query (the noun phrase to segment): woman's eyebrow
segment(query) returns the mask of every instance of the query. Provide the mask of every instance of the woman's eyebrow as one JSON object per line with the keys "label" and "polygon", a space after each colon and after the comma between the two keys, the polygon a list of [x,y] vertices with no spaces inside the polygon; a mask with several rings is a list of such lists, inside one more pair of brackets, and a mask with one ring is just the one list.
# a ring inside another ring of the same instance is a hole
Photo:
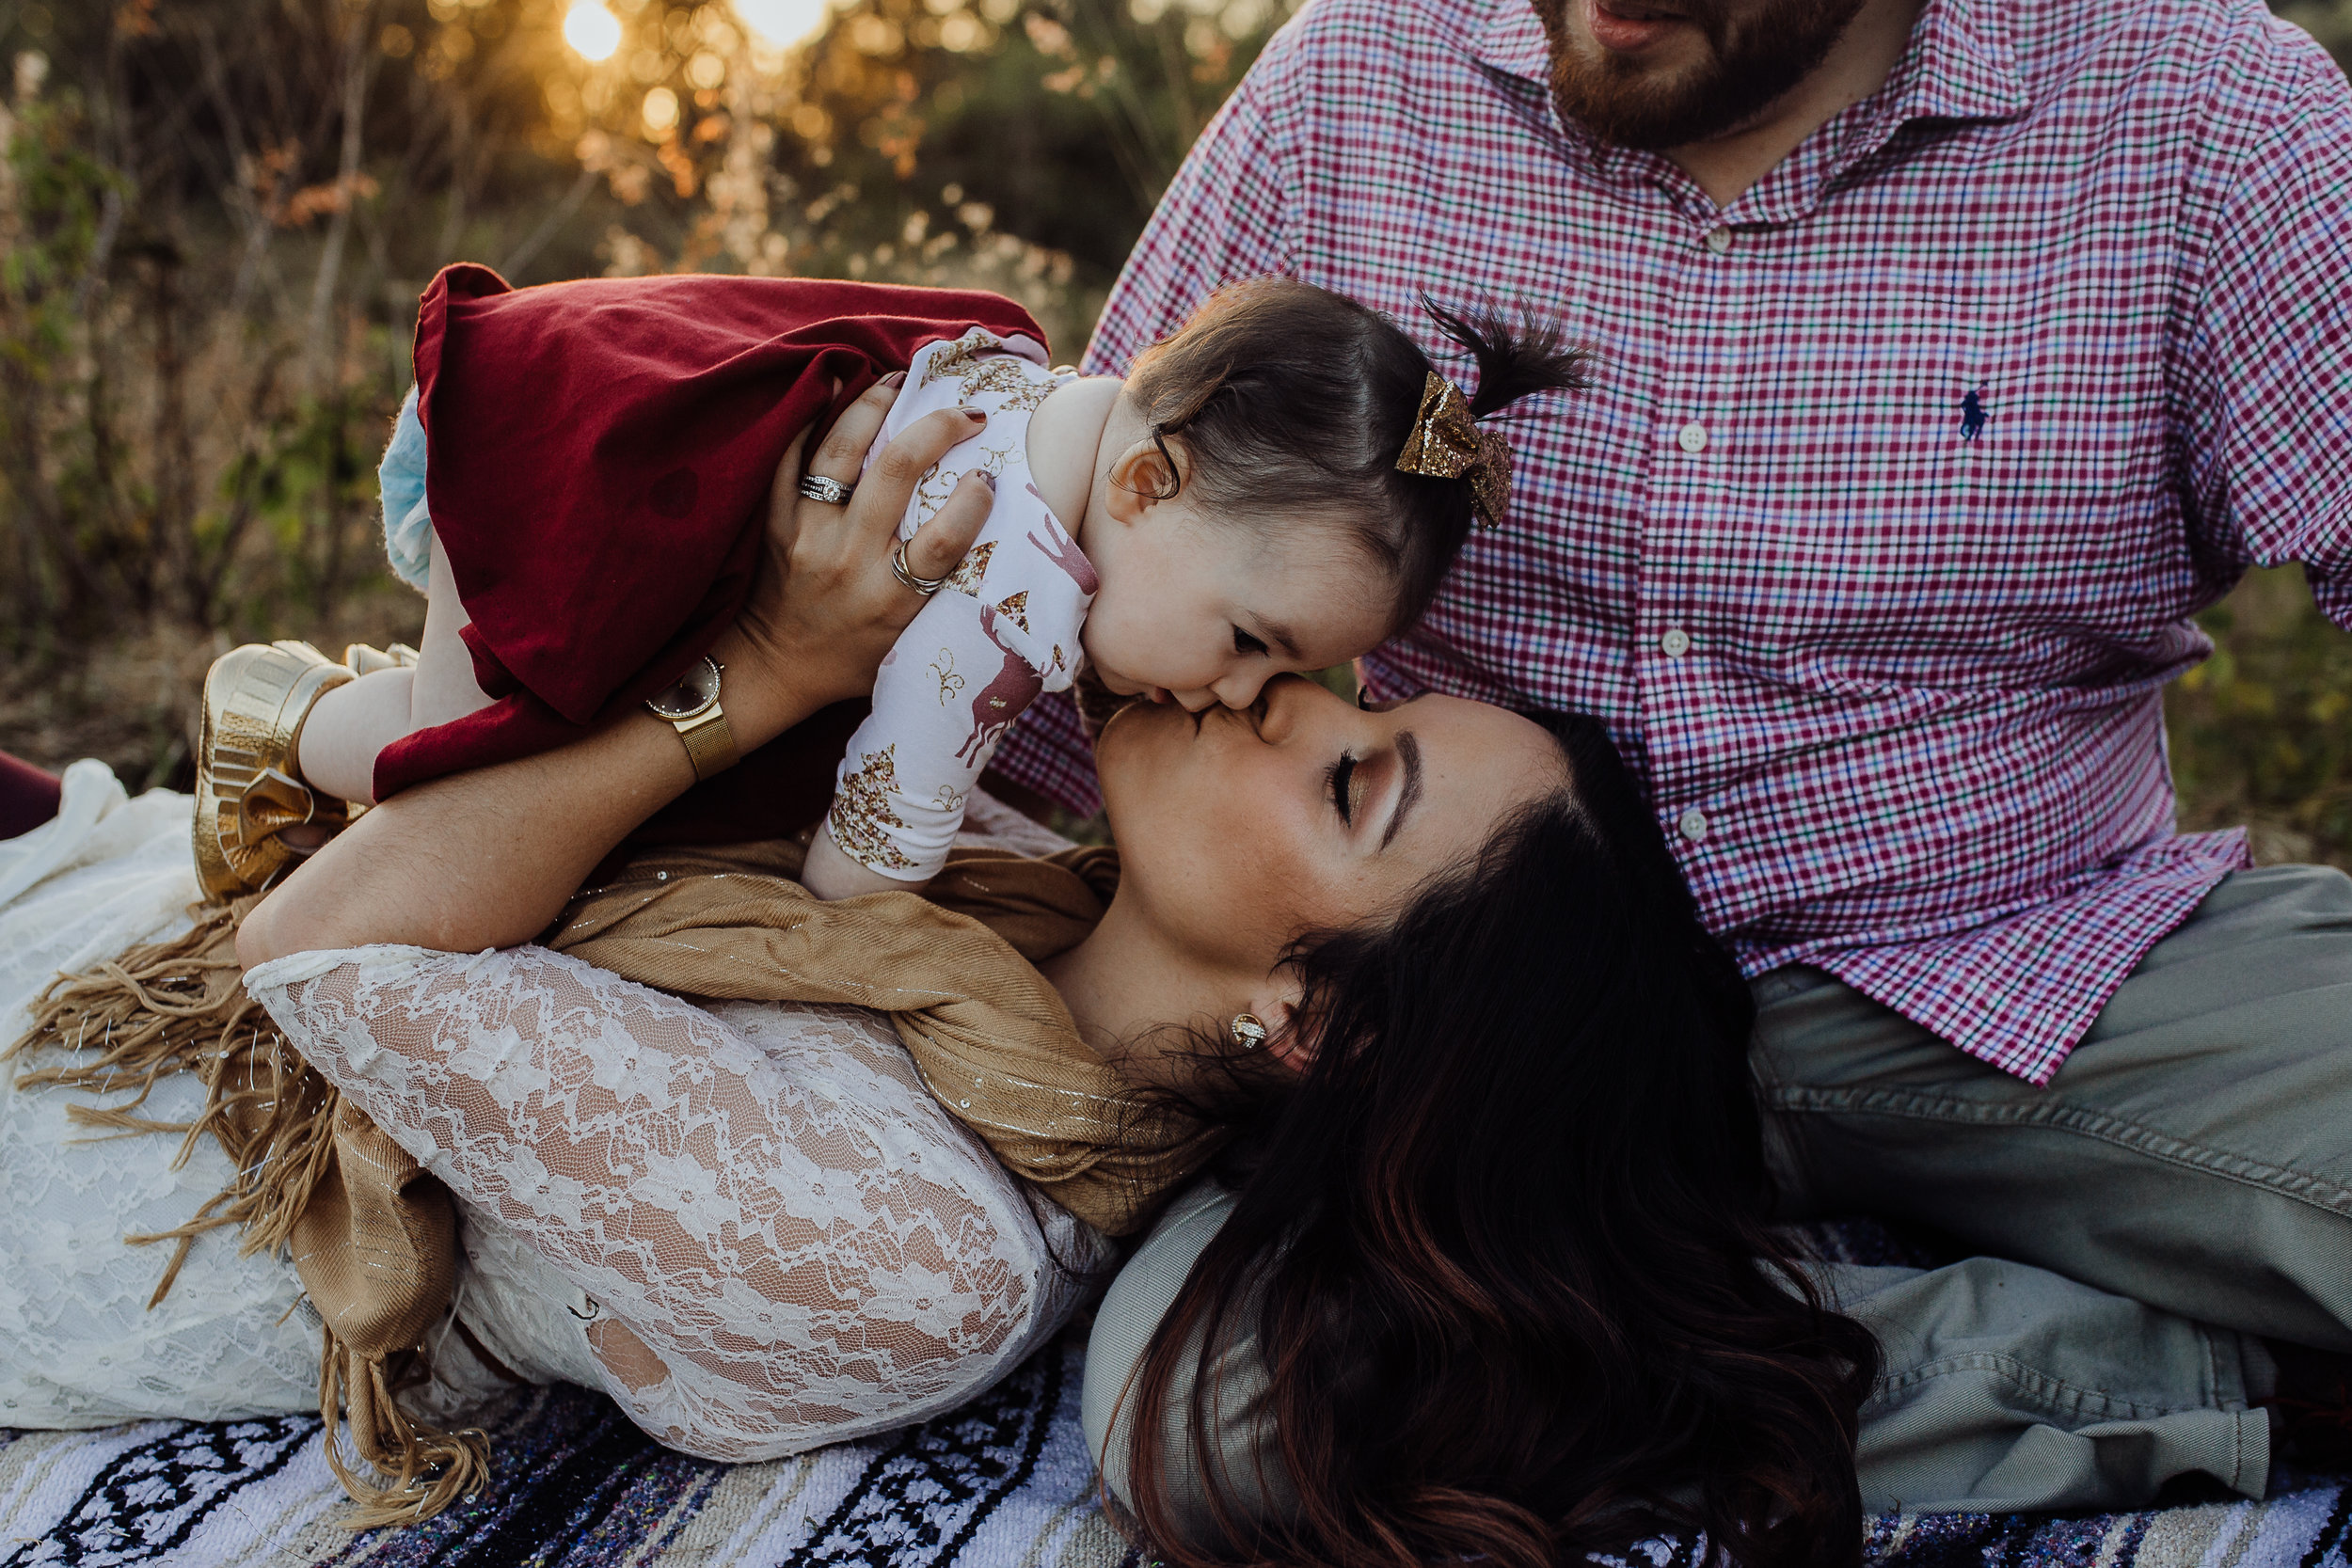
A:
{"label": "woman's eyebrow", "polygon": [[1381,838],[1381,847],[1384,850],[1398,834],[1408,814],[1421,798],[1423,786],[1423,773],[1421,749],[1416,736],[1410,730],[1399,730],[1394,736],[1394,745],[1403,766],[1403,783],[1388,824]]}

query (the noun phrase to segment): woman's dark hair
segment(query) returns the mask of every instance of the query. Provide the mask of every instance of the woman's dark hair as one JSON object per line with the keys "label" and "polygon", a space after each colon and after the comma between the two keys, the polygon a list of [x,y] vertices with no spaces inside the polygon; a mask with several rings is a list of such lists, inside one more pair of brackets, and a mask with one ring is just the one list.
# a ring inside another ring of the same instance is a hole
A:
{"label": "woman's dark hair", "polygon": [[[1700,1528],[1733,1562],[1809,1567],[1859,1561],[1862,1520],[1853,1457],[1858,1405],[1875,1380],[1879,1352],[1866,1328],[1827,1309],[1766,1216],[1770,1192],[1746,1056],[1754,1006],[1738,968],[1704,927],[1650,810],[1597,721],[1550,719],[1572,782],[1496,832],[1475,864],[1424,887],[1391,927],[1312,937],[1295,948],[1312,1062],[1256,1133],[1235,1206],[1161,1323],[1123,1399],[1136,1519],[1171,1568],[1271,1562],[1397,1568],[1481,1560],[1503,1568],[1558,1564],[1673,1528]],[[1297,1507],[1279,1519],[1248,1516],[1257,1480],[1199,1466],[1221,1543],[1190,1539],[1169,1481],[1171,1417],[1195,1455],[1213,1456],[1215,1358],[1252,1328],[1270,1381],[1260,1405]],[[1198,1379],[1184,1407],[1168,1402],[1187,1373]]]}
{"label": "woman's dark hair", "polygon": [[[1226,286],[1205,302],[1177,333],[1136,356],[1126,385],[1156,439],[1177,439],[1192,460],[1189,482],[1205,506],[1232,518],[1295,516],[1303,510],[1350,525],[1358,542],[1398,584],[1397,626],[1415,621],[1434,595],[1471,524],[1471,492],[1468,478],[1440,479],[1402,471],[1395,465],[1418,413],[1426,373],[1442,369],[1388,318],[1343,295],[1295,280],[1268,277]],[[1584,387],[1583,352],[1565,346],[1559,331],[1484,307],[1454,313],[1422,298],[1422,307],[1440,332],[1475,359],[1476,386],[1466,394],[1473,416],[1492,415],[1529,394]]]}

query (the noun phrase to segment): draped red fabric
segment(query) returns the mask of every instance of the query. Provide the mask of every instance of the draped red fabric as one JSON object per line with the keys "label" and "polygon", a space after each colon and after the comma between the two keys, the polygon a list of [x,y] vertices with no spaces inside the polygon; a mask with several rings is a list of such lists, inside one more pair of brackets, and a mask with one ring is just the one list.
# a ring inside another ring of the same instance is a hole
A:
{"label": "draped red fabric", "polygon": [[32,831],[56,816],[60,801],[61,783],[58,777],[0,751],[0,841]]}
{"label": "draped red fabric", "polygon": [[[427,503],[471,623],[465,634],[489,708],[399,740],[380,753],[373,777],[378,800],[430,778],[547,751],[675,680],[735,616],[751,586],[771,480],[790,442],[928,343],[977,327],[1043,340],[1042,330],[1016,303],[990,293],[819,280],[704,276],[581,280],[515,290],[487,268],[463,263],[443,270],[422,295],[413,355],[427,444]],[[670,814],[674,827],[700,811],[761,818],[740,836],[767,836],[779,827],[758,801],[778,788],[826,800],[839,742],[822,758],[798,731],[770,745],[743,777],[699,785]]]}

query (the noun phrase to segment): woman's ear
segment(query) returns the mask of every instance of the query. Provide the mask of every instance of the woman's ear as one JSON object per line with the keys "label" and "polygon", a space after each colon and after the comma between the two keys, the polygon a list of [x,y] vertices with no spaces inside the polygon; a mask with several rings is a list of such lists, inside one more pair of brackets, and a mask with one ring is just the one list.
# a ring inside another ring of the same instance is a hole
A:
{"label": "woman's ear", "polygon": [[1111,517],[1129,526],[1143,521],[1153,506],[1181,493],[1184,474],[1179,446],[1171,440],[1155,440],[1148,436],[1128,447],[1113,462],[1109,469],[1105,506]]}

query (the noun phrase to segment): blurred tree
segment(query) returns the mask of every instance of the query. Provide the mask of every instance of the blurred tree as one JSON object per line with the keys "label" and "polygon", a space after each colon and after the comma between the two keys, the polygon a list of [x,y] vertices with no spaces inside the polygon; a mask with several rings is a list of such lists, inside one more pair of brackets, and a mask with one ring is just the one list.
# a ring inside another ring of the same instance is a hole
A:
{"label": "blurred tree", "polygon": [[[1036,311],[1063,356],[1075,357],[1111,278],[1186,149],[1296,0],[0,0],[0,742],[57,760],[96,749],[133,780],[169,777],[213,637],[413,632],[418,601],[389,588],[375,535],[373,462],[402,393],[416,295],[441,264],[482,260],[517,282],[685,268],[872,278],[998,288]],[[2265,853],[2352,857],[2352,753],[2344,740],[2352,641],[2320,620],[2294,575],[2261,574],[2203,618],[2222,651],[2170,694],[2175,764],[2191,826],[2254,818]],[[2280,0],[2278,10],[2352,60],[2352,0]]]}
{"label": "blurred tree", "polygon": [[2266,863],[2323,860],[2352,869],[2352,640],[2318,613],[2298,568],[2253,572],[2229,597],[2199,618],[2217,644],[2213,658],[2186,674],[2168,691],[2168,726],[2184,827],[2198,829],[2249,824],[2256,859]]}
{"label": "blurred tree", "polygon": [[[1200,125],[1290,3],[1283,0],[859,0],[831,8],[806,0],[813,36],[789,47],[763,38],[723,0],[0,0],[0,55],[19,63],[6,124],[8,276],[0,283],[0,501],[12,614],[0,641],[22,654],[69,636],[152,620],[248,628],[326,616],[376,574],[368,515],[372,457],[405,383],[415,297],[437,267],[460,258],[487,261],[516,280],[682,268],[847,276],[994,287],[1024,299],[1073,356],[1111,275]],[[580,10],[607,51],[591,61],[564,36]]]}

